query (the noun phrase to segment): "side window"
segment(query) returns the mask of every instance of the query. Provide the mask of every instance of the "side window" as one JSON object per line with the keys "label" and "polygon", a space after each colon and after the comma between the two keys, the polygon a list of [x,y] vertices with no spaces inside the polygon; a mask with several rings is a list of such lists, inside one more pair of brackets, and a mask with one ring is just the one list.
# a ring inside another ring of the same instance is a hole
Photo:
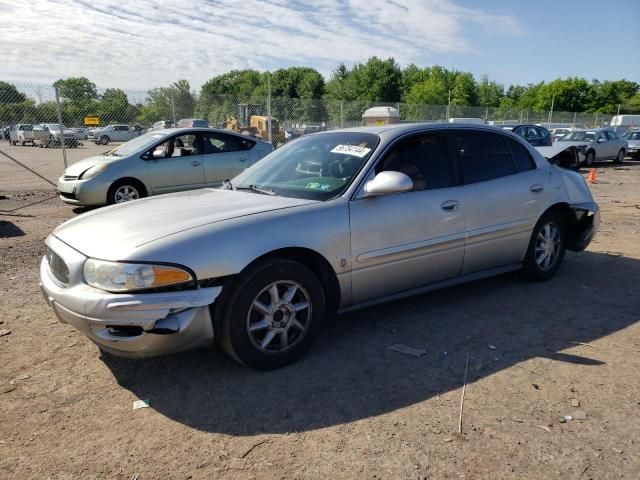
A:
{"label": "side window", "polygon": [[535,169],[536,165],[533,159],[528,151],[525,146],[514,140],[508,137],[506,140],[512,156],[514,164],[515,164],[516,172],[522,172]]}
{"label": "side window", "polygon": [[514,133],[521,137],[525,139],[528,138],[527,127],[520,127],[515,130]]}
{"label": "side window", "polygon": [[208,154],[223,153],[248,150],[256,143],[254,142],[237,137],[233,135],[228,135],[220,133],[208,133],[201,136],[203,137],[202,154]]}
{"label": "side window", "polygon": [[504,136],[489,132],[469,132],[459,131],[454,133],[454,140],[459,160],[464,183],[469,184],[490,180],[510,175],[516,172]]}
{"label": "side window", "polygon": [[538,139],[543,139],[547,136],[546,132],[542,128],[536,127],[532,127],[532,128],[536,133]]}
{"label": "side window", "polygon": [[611,131],[606,131],[606,134],[609,140],[614,140],[618,139],[618,138],[615,132]]}
{"label": "side window", "polygon": [[409,176],[413,182],[413,191],[429,189],[446,188],[454,185],[452,167],[448,152],[446,136],[442,133],[426,133],[398,142],[376,167],[376,173],[383,171],[398,171]]}

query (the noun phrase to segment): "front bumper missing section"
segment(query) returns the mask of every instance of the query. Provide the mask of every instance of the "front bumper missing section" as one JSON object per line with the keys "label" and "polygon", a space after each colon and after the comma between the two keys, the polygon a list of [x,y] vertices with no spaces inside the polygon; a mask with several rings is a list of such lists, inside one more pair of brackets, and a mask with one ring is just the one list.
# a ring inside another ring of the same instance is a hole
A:
{"label": "front bumper missing section", "polygon": [[52,308],[60,321],[71,325],[85,334],[102,349],[115,355],[129,357],[149,357],[213,345],[214,333],[209,306],[219,296],[222,286],[164,293],[147,293],[117,294],[106,292],[81,283],[66,287],[53,280],[47,261],[44,257],[41,263],[41,290],[46,301]]}
{"label": "front bumper missing section", "polygon": [[598,204],[594,202],[584,202],[586,203],[573,204],[569,207],[573,215],[568,226],[568,237],[567,248],[572,251],[583,251],[588,246],[595,236],[599,227],[600,221],[600,213]]}

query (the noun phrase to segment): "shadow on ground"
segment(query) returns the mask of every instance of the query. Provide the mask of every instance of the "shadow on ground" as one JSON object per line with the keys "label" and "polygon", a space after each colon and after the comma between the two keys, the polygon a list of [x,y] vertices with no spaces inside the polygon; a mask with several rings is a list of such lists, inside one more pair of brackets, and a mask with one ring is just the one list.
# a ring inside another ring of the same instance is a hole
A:
{"label": "shadow on ground", "polygon": [[4,221],[0,220],[0,238],[8,238],[13,237],[24,236],[25,234],[23,230],[13,223],[8,221]]}
{"label": "shadow on ground", "polygon": [[[462,387],[466,354],[471,354],[469,382],[491,375],[529,358],[545,357],[555,362],[568,362],[597,370],[603,362],[590,358],[561,352],[579,342],[590,342],[631,325],[640,319],[640,300],[631,285],[640,285],[640,260],[585,251],[579,254],[567,254],[563,268],[553,280],[543,283],[528,283],[514,273],[426,294],[348,314],[331,321],[311,351],[295,364],[277,371],[259,372],[237,365],[220,351],[200,351],[141,361],[105,356],[104,360],[121,386],[133,392],[138,398],[151,400],[152,408],[176,421],[200,430],[237,435],[302,431],[340,424],[379,415],[424,401],[437,394]],[[397,343],[427,349],[427,354],[419,358],[402,355],[386,348]],[[532,375],[532,382],[545,380]]]}

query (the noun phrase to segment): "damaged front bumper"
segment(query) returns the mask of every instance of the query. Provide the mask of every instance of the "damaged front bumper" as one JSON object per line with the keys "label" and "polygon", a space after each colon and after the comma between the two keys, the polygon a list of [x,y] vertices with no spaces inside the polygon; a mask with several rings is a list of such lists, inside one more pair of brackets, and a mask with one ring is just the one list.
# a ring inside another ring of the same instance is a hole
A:
{"label": "damaged front bumper", "polygon": [[92,287],[81,281],[81,265],[83,261],[80,254],[54,237],[50,237],[47,243],[69,266],[69,284],[63,284],[53,275],[46,257],[42,259],[40,271],[42,293],[46,301],[52,308],[60,321],[71,325],[85,334],[103,350],[116,355],[128,357],[148,357],[213,345],[214,333],[209,307],[219,295],[222,287],[214,287],[172,292],[117,294],[106,292]]}
{"label": "damaged front bumper", "polygon": [[568,238],[567,247],[569,250],[578,252],[586,249],[595,236],[600,224],[600,213],[598,204],[594,202],[586,202],[569,205],[572,213],[568,227]]}

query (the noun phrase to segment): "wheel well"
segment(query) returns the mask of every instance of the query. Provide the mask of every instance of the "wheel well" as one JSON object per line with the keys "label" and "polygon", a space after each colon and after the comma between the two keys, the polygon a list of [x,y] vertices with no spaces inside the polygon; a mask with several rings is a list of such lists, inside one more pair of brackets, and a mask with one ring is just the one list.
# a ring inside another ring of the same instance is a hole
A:
{"label": "wheel well", "polygon": [[256,263],[272,257],[284,258],[295,261],[304,265],[312,271],[318,278],[321,284],[326,297],[327,313],[332,314],[337,310],[340,304],[340,288],[336,273],[330,264],[323,255],[311,249],[300,247],[289,247],[272,251],[257,258],[247,266],[244,270],[249,268]]}
{"label": "wheel well", "polygon": [[116,185],[127,182],[132,182],[130,183],[135,184],[141,188],[141,194],[147,197],[148,192],[146,187],[143,182],[133,177],[123,177],[113,182],[109,188],[107,195],[107,200],[112,190]]}
{"label": "wheel well", "polygon": [[578,251],[576,245],[586,227],[588,229],[589,217],[586,216],[578,217],[575,211],[570,207],[568,203],[561,202],[553,205],[546,210],[543,215],[550,211],[556,211],[560,213],[565,221],[565,228],[567,239],[567,248],[570,250]]}

